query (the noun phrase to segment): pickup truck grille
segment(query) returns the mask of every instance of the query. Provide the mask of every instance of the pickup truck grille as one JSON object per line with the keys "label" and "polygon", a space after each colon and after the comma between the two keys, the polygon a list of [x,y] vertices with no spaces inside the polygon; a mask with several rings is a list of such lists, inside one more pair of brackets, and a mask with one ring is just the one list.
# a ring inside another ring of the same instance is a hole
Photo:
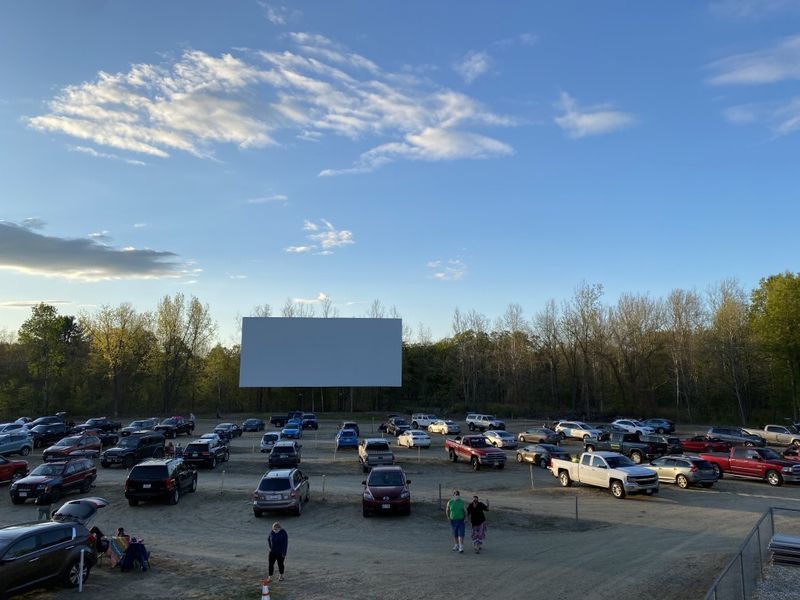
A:
{"label": "pickup truck grille", "polygon": [[484,460],[487,460],[491,462],[505,462],[506,456],[504,452],[500,451],[488,451],[484,456]]}
{"label": "pickup truck grille", "polygon": [[628,481],[637,483],[640,485],[650,485],[654,484],[658,481],[658,477],[654,474],[655,475],[632,476],[628,476]]}

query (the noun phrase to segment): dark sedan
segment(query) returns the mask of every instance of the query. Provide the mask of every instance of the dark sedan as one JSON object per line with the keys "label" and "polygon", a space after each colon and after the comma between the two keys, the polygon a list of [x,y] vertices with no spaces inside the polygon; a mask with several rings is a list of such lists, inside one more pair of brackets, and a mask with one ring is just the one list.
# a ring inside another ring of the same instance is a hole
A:
{"label": "dark sedan", "polygon": [[242,434],[242,428],[238,424],[232,423],[221,423],[214,428],[213,432],[219,435],[224,440],[230,440],[235,437],[240,437]]}
{"label": "dark sedan", "polygon": [[253,432],[264,431],[266,425],[264,420],[257,418],[249,418],[243,422],[241,427],[242,431],[247,432]]}
{"label": "dark sedan", "polygon": [[120,430],[121,436],[127,436],[134,432],[146,430],[153,430],[159,423],[159,419],[155,418],[134,420]]}
{"label": "dark sedan", "polygon": [[535,444],[517,450],[516,457],[517,462],[522,463],[526,462],[534,464],[544,469],[548,468],[551,458],[555,458],[567,460],[571,459],[569,452],[556,445],[550,444]]}

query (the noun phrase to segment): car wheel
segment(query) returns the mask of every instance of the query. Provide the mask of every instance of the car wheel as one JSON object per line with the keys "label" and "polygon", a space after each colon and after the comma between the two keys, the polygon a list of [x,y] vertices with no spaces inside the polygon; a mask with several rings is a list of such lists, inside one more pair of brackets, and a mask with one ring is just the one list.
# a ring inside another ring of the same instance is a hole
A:
{"label": "car wheel", "polygon": [[26,473],[22,470],[18,470],[14,472],[12,476],[11,481],[14,482],[25,477]]}
{"label": "car wheel", "polygon": [[617,499],[621,499],[625,498],[626,494],[624,487],[620,481],[616,480],[611,483],[611,487],[610,487],[612,495]]}
{"label": "car wheel", "polygon": [[505,463],[500,463],[497,467],[496,466],[497,470],[503,470],[505,465]]}
{"label": "car wheel", "polygon": [[586,452],[594,452],[594,446],[590,444],[587,444],[585,450],[586,448]]}
{"label": "car wheel", "polygon": [[37,439],[35,440],[34,441],[34,448],[41,448],[43,444],[43,441],[38,439]]}
{"label": "car wheel", "polygon": [[676,478],[676,484],[679,488],[684,489],[688,488],[689,486],[689,482],[686,476],[682,474],[678,474]]}
{"label": "car wheel", "polygon": [[538,462],[538,466],[543,469],[546,469],[548,465],[548,462],[544,457],[540,458]]}
{"label": "car wheel", "polygon": [[26,500],[26,498],[22,498],[17,496],[11,496],[12,503],[16,505],[24,504]]}
{"label": "car wheel", "polygon": [[129,506],[134,507],[138,506],[139,502],[139,500],[134,498],[129,498],[128,500]]}
{"label": "car wheel", "polygon": [[419,427],[417,422],[416,421],[412,421],[412,429],[418,429]]}
{"label": "car wheel", "polygon": [[631,459],[634,463],[638,464],[642,464],[643,457],[641,453],[639,452],[632,452],[631,455]]}
{"label": "car wheel", "polygon": [[450,460],[454,463],[457,463],[458,459],[457,455],[454,450],[450,449],[449,452],[449,456]]}
{"label": "car wheel", "polygon": [[54,488],[50,493],[51,502],[56,503],[61,497],[61,489],[59,488]]}
{"label": "car wheel", "polygon": [[647,489],[649,490],[645,490],[645,495],[650,496],[655,495],[653,494],[657,492],[653,489]]}
{"label": "car wheel", "polygon": [[301,516],[302,512],[302,506],[303,504],[301,499],[299,499],[297,505],[294,510],[294,511],[295,516]]}
{"label": "car wheel", "polygon": [[81,571],[80,561],[75,559],[68,567],[64,576],[64,586],[66,587],[73,588],[78,587],[80,583],[85,583],[89,576],[90,568],[89,564],[85,561],[83,565],[83,569]]}
{"label": "car wheel", "polygon": [[781,486],[783,483],[783,479],[777,471],[771,470],[767,472],[766,477],[767,482],[772,486]]}
{"label": "car wheel", "polygon": [[230,458],[230,453],[227,451],[226,451],[223,457],[223,462],[228,462]]}
{"label": "car wheel", "polygon": [[263,514],[264,513],[260,510],[254,509],[254,516],[257,518],[261,518]]}
{"label": "car wheel", "polygon": [[160,459],[164,457],[164,449],[162,448],[156,448],[153,454],[153,458]]}
{"label": "car wheel", "polygon": [[664,434],[665,432],[664,428],[662,427],[660,427],[656,430],[658,434]]}
{"label": "car wheel", "polygon": [[471,466],[474,471],[479,471],[481,466],[479,461],[477,457],[472,457],[471,461]]}
{"label": "car wheel", "polygon": [[210,464],[210,468],[213,469],[217,466],[217,461],[216,456],[213,456],[211,459]]}
{"label": "car wheel", "polygon": [[134,456],[130,455],[126,455],[124,459],[123,464],[126,469],[130,469],[134,464],[135,460]]}
{"label": "car wheel", "polygon": [[174,488],[169,498],[169,504],[174,505],[178,504],[180,497],[180,493],[177,487],[175,488]]}
{"label": "car wheel", "polygon": [[569,475],[566,471],[562,471],[559,475],[559,481],[561,486],[564,487],[569,487],[573,484]]}
{"label": "car wheel", "polygon": [[27,446],[23,446],[20,451],[20,455],[24,457],[29,455],[31,451],[31,448]]}
{"label": "car wheel", "polygon": [[751,441],[746,441],[744,445],[747,447],[753,447],[754,445],[755,444]]}
{"label": "car wheel", "polygon": [[101,466],[104,468],[108,468],[110,467],[110,463],[103,461],[101,461]]}
{"label": "car wheel", "polygon": [[85,494],[89,492],[91,488],[92,484],[91,480],[86,480],[81,486],[80,491]]}
{"label": "car wheel", "polygon": [[720,467],[720,466],[715,463],[712,463],[712,466],[718,477],[718,479],[722,479],[723,477],[723,473]]}
{"label": "car wheel", "polygon": [[468,426],[469,430],[471,431],[475,431],[476,428],[474,424],[470,423]]}
{"label": "car wheel", "polygon": [[516,457],[516,461],[519,463],[523,463],[524,462],[524,458],[522,454],[521,453],[517,453]]}

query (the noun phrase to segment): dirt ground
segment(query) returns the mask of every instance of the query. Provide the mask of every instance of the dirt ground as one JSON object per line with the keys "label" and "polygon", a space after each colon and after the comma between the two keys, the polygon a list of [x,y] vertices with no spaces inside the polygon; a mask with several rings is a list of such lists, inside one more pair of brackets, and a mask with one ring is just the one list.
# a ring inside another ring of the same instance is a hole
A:
{"label": "dirt ground", "polygon": [[[107,533],[122,525],[132,535],[143,537],[152,554],[151,571],[123,573],[104,564],[92,570],[82,597],[105,600],[112,594],[126,598],[248,599],[261,597],[260,582],[266,571],[266,538],[272,521],[280,520],[289,535],[286,580],[269,587],[274,600],[394,600],[422,594],[429,599],[481,599],[491,596],[566,599],[587,597],[620,599],[659,596],[661,600],[701,598],[759,516],[769,505],[800,508],[799,486],[770,487],[764,483],[724,478],[712,489],[680,489],[662,483],[660,495],[617,500],[603,490],[585,487],[561,488],[548,471],[516,463],[512,450],[505,470],[473,472],[468,465],[447,462],[441,435],[433,435],[433,448],[421,451],[396,448],[396,456],[412,482],[412,516],[363,518],[360,508],[362,474],[353,451],[332,452],[335,423],[323,421],[318,432],[305,433],[301,469],[311,478],[311,500],[300,517],[277,514],[255,519],[250,504],[251,494],[266,468],[266,455],[257,452],[260,435],[250,433],[233,441],[231,461],[214,470],[200,469],[197,493],[183,496],[177,507],[153,502],[130,508],[123,495],[124,469],[99,469],[93,494],[111,501],[94,523]],[[490,502],[489,530],[483,552],[476,556],[468,545],[464,554],[453,553],[449,529],[439,502],[439,488],[445,498],[457,487],[467,499],[476,494]],[[0,493],[0,526],[35,519],[35,505],[14,506],[3,489]],[[54,588],[25,597],[70,598],[78,592]],[[508,430],[518,432],[533,423],[512,420]],[[197,432],[211,431],[214,421],[200,421]],[[40,463],[39,451],[30,457],[32,466]],[[368,436],[372,423],[363,423],[361,432]],[[578,442],[564,444],[577,454]]]}

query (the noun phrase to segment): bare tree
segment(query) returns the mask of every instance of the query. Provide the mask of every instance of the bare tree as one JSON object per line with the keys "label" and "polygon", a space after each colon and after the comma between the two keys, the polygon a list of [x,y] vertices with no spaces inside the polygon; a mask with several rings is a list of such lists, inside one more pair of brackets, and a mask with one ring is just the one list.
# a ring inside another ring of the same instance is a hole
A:
{"label": "bare tree", "polygon": [[698,376],[696,364],[697,346],[706,322],[706,313],[702,299],[696,292],[676,289],[669,294],[666,303],[666,319],[668,335],[668,342],[675,380],[676,406],[676,418],[679,414],[682,398],[689,422],[693,421],[692,407]]}
{"label": "bare tree", "polygon": [[281,310],[281,317],[297,317],[297,305],[291,298],[287,298]]}
{"label": "bare tree", "polygon": [[322,299],[320,303],[320,316],[323,318],[339,318],[339,310],[334,305],[332,300],[329,296],[325,295]]}
{"label": "bare tree", "polygon": [[375,299],[371,304],[367,312],[366,316],[369,318],[386,318],[386,310],[383,304],[379,299]]}
{"label": "bare tree", "polygon": [[595,334],[598,330],[598,323],[602,308],[600,301],[603,294],[603,284],[589,284],[583,282],[577,286],[573,297],[564,307],[562,321],[562,325],[568,339],[567,347],[571,346],[577,348],[580,354],[581,394],[587,417],[592,413],[593,388],[595,359],[594,352]]}
{"label": "bare tree", "polygon": [[556,410],[560,410],[558,379],[558,370],[561,339],[560,325],[558,311],[555,300],[547,300],[544,309],[536,314],[533,321],[533,330],[539,343],[539,348],[547,364],[549,376],[549,383],[552,405]]}
{"label": "bare tree", "polygon": [[250,316],[257,317],[273,317],[273,311],[271,305],[266,303],[264,304],[255,306],[252,310]]}

